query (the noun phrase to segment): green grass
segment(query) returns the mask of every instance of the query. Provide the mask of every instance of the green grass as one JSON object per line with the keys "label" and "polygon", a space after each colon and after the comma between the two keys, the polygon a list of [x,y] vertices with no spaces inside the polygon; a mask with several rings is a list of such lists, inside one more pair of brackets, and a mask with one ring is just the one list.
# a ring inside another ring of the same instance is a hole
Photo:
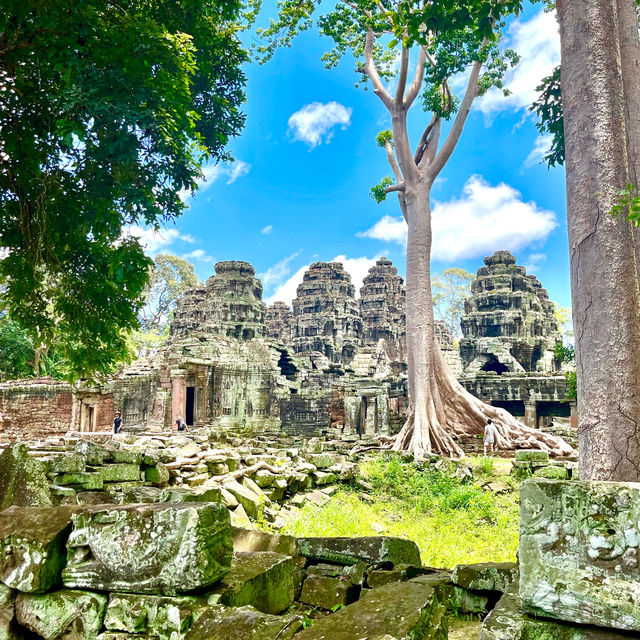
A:
{"label": "green grass", "polygon": [[336,492],[329,503],[320,509],[312,505],[306,505],[297,518],[288,524],[283,533],[299,536],[359,536],[386,535],[404,537],[415,541],[419,545],[423,565],[451,568],[459,563],[515,560],[518,543],[518,513],[517,494],[512,493],[496,496],[474,484],[462,484],[448,474],[430,468],[420,471],[410,464],[402,463],[396,458],[378,458],[361,463],[362,476],[374,487],[370,494],[364,495],[353,489],[344,488]]}

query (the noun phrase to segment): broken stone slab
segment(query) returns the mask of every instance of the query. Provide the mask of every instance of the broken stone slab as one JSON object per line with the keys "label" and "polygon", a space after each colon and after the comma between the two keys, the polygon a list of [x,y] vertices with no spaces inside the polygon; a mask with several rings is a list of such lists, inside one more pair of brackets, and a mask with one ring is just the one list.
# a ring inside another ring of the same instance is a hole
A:
{"label": "broken stone slab", "polygon": [[103,490],[104,482],[102,475],[100,473],[82,472],[75,472],[73,473],[64,473],[53,476],[53,482],[58,485],[69,485],[80,491],[89,490]]}
{"label": "broken stone slab", "polygon": [[133,464],[139,466],[142,464],[144,456],[142,453],[133,450],[119,449],[109,449],[109,459],[115,463],[122,463]]}
{"label": "broken stone slab", "polygon": [[187,488],[173,487],[164,489],[162,495],[160,502],[173,503],[182,503],[205,502],[221,503],[221,489],[217,486],[206,486],[208,487]]}
{"label": "broken stone slab", "polygon": [[517,563],[505,562],[503,563],[479,563],[467,565],[457,565],[453,570],[451,579],[454,584],[469,589],[479,591],[498,591],[504,593],[510,590],[511,586],[518,580],[519,572]]}
{"label": "broken stone slab", "polygon": [[104,628],[110,631],[128,632],[134,634],[144,633],[165,640],[173,640],[173,638],[181,638],[192,624],[195,612],[205,606],[203,599],[190,596],[172,597],[119,593],[110,594],[104,622]]}
{"label": "broken stone slab", "polygon": [[589,624],[632,631],[640,631],[640,573],[638,556],[640,543],[640,484],[530,479],[523,483],[520,494],[520,595],[525,612],[581,624]]}
{"label": "broken stone slab", "polygon": [[0,580],[13,589],[29,593],[48,591],[61,583],[61,573],[66,563],[66,542],[71,530],[71,517],[82,507],[74,506],[54,507],[12,507],[0,512]]}
{"label": "broken stone slab", "polygon": [[459,586],[452,584],[449,572],[440,570],[430,570],[430,572],[410,579],[411,582],[417,583],[431,587],[435,589],[439,599],[444,605],[446,609],[455,613],[472,614],[485,614],[489,607],[489,598],[488,594],[475,592]]}
{"label": "broken stone slab", "polygon": [[145,481],[155,485],[163,485],[169,482],[170,475],[168,470],[162,462],[158,462],[156,465],[144,467]]}
{"label": "broken stone slab", "polygon": [[68,540],[68,563],[62,575],[65,586],[75,588],[171,595],[181,592],[187,592],[212,585],[228,572],[231,564],[232,544],[228,510],[223,505],[212,503],[187,503],[183,504],[151,504],[116,506],[106,509],[96,509],[73,516],[73,530]]}
{"label": "broken stone slab", "polygon": [[280,616],[275,616],[262,613],[250,606],[246,606],[238,608],[228,608],[221,605],[207,607],[185,636],[185,640],[275,640],[290,640],[302,627],[301,616],[292,615]]}
{"label": "broken stone slab", "polygon": [[27,447],[23,444],[16,444],[7,448],[0,456],[0,511],[12,506],[37,507],[46,507],[53,506],[53,501],[49,487],[49,481],[46,474],[46,465],[29,455]]}
{"label": "broken stone slab", "polygon": [[230,519],[231,525],[235,527],[251,528],[254,526],[251,521],[245,510],[240,503],[234,510],[229,509]]}
{"label": "broken stone slab", "polygon": [[543,478],[552,479],[559,479],[563,480],[569,478],[569,473],[567,468],[560,466],[544,466],[538,468],[533,472],[534,476]]}
{"label": "broken stone slab", "polygon": [[266,501],[264,498],[260,498],[256,493],[236,481],[224,483],[223,489],[232,494],[236,499],[244,508],[248,515],[256,519]]}
{"label": "broken stone slab", "polygon": [[388,570],[378,569],[374,569],[368,572],[367,585],[370,588],[376,588],[392,582],[403,582],[413,578],[419,575],[425,571],[422,567],[414,565],[404,564],[399,564]]}
{"label": "broken stone slab", "polygon": [[81,472],[85,470],[86,464],[86,459],[82,454],[69,452],[55,457],[46,462],[47,470],[48,474],[70,473]]}
{"label": "broken stone slab", "polygon": [[102,628],[103,621],[107,604],[107,597],[101,594],[85,591],[61,590],[45,594],[18,594],[16,601],[16,617],[19,624],[47,640],[94,640]]}
{"label": "broken stone slab", "polygon": [[79,440],[75,446],[75,452],[83,456],[86,460],[86,464],[96,466],[104,464],[105,459],[109,456],[109,452],[104,447],[87,440]]}
{"label": "broken stone slab", "polygon": [[17,636],[14,632],[15,604],[16,592],[0,582],[0,638],[8,640],[17,640]]}
{"label": "broken stone slab", "polygon": [[401,538],[380,536],[355,538],[341,537],[310,537],[297,539],[297,546],[298,554],[305,557],[337,564],[353,565],[361,561],[369,563],[390,562],[394,564],[404,564],[421,565],[420,552],[415,542]]}
{"label": "broken stone slab", "polygon": [[387,636],[393,640],[447,640],[447,620],[445,608],[439,600],[436,591],[433,587],[413,582],[405,583],[392,583],[379,588],[363,592],[361,599],[329,616],[323,617],[313,622],[311,626],[296,636],[296,640],[360,640],[365,638],[372,640],[380,640]]}
{"label": "broken stone slab", "polygon": [[119,482],[140,481],[141,475],[140,466],[135,464],[119,463],[115,464],[109,464],[99,467],[94,467],[88,466],[87,471],[99,474],[102,478],[103,482]]}
{"label": "broken stone slab", "polygon": [[293,536],[271,534],[263,531],[249,530],[232,526],[233,547],[235,552],[245,552],[270,551],[289,556],[297,556],[297,551],[296,540]]}
{"label": "broken stone slab", "polygon": [[275,614],[281,613],[293,603],[294,595],[293,573],[296,567],[292,557],[268,551],[240,552],[234,554],[230,570],[223,578],[220,585],[209,596],[209,603],[238,607],[249,605],[264,613]]}
{"label": "broken stone slab", "polygon": [[549,455],[547,451],[531,449],[529,450],[522,449],[516,451],[515,456],[515,460],[519,462],[545,462],[545,463],[549,461]]}
{"label": "broken stone slab", "polygon": [[303,585],[300,601],[311,606],[327,610],[331,610],[337,607],[346,606],[354,602],[358,599],[360,591],[360,587],[353,584],[348,580],[330,576],[312,574],[307,577]]}
{"label": "broken stone slab", "polygon": [[244,476],[242,479],[242,485],[247,488],[254,493],[267,504],[271,502],[270,501],[259,486],[248,476]]}

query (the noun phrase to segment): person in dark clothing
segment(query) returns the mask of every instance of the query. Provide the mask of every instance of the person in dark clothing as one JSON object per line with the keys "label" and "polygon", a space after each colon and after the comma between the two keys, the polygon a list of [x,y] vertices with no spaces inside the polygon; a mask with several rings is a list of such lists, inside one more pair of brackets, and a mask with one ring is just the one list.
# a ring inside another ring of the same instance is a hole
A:
{"label": "person in dark clothing", "polygon": [[113,433],[116,434],[120,431],[122,423],[121,413],[116,411],[113,426]]}
{"label": "person in dark clothing", "polygon": [[176,420],[177,429],[178,431],[182,431],[186,430],[186,423],[183,418],[180,415]]}

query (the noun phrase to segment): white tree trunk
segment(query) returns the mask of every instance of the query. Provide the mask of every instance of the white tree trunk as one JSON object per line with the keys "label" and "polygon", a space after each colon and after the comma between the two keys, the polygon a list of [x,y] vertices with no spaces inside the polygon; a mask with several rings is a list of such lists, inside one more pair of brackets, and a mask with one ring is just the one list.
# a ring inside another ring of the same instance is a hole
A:
{"label": "white tree trunk", "polygon": [[580,472],[581,479],[640,481],[638,421],[640,417],[640,292],[631,224],[621,216],[613,218],[609,213],[618,200],[618,192],[629,181],[623,83],[622,84],[616,0],[557,0],[561,37],[562,61],[562,92],[565,127],[568,211],[573,316],[575,325],[579,426]]}

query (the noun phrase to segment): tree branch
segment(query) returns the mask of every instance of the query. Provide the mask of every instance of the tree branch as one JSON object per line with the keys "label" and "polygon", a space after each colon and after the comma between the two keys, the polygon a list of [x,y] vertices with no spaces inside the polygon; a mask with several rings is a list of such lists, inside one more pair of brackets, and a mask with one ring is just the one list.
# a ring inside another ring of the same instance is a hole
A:
{"label": "tree branch", "polygon": [[407,76],[409,61],[409,50],[403,43],[401,54],[400,71],[396,91],[395,100],[396,104],[401,105],[403,101],[403,98],[406,86]]}
{"label": "tree branch", "polygon": [[442,118],[438,118],[428,137],[423,154],[419,164],[420,167],[426,166],[428,167],[433,161],[437,151],[441,132]]}
{"label": "tree branch", "polygon": [[476,61],[472,68],[465,95],[451,129],[444,144],[432,163],[429,168],[431,180],[434,180],[446,164],[453,152],[460,138],[465,123],[473,103],[477,95],[477,88],[479,75],[483,64],[481,61]]}
{"label": "tree branch", "polygon": [[399,166],[396,160],[393,147],[390,141],[388,139],[385,143],[385,148],[387,155],[387,159],[390,166],[394,174],[396,181],[398,184],[403,182],[403,176]]}
{"label": "tree branch", "polygon": [[410,107],[416,98],[422,86],[424,75],[424,67],[427,57],[427,55],[424,47],[420,47],[419,57],[413,81],[404,99],[404,105],[407,110]]}
{"label": "tree branch", "polygon": [[418,165],[421,160],[425,150],[429,136],[432,130],[436,123],[437,117],[433,114],[430,122],[425,129],[418,144],[414,157],[414,162]]}
{"label": "tree branch", "polygon": [[395,192],[404,192],[405,190],[405,186],[404,182],[399,184],[387,186],[384,190],[387,194]]}
{"label": "tree branch", "polygon": [[373,55],[374,34],[372,30],[368,29],[366,37],[364,52],[365,58],[365,72],[370,79],[374,88],[374,92],[387,108],[391,109],[393,105],[393,99],[385,88],[375,66]]}

